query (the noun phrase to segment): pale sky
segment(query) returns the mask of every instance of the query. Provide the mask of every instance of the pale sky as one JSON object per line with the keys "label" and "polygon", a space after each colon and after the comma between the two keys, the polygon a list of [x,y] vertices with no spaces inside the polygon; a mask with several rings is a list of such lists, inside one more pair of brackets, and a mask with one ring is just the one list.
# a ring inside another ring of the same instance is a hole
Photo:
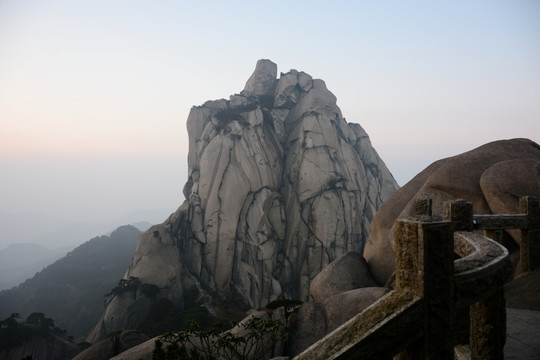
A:
{"label": "pale sky", "polygon": [[280,73],[295,68],[325,81],[347,121],[361,124],[370,136],[373,145],[401,186],[435,160],[465,152],[492,140],[526,137],[540,143],[540,0],[436,1],[256,1],[0,0],[0,211],[15,213],[40,212],[67,219],[100,223],[138,209],[163,211],[163,219],[183,202],[182,188],[186,180],[187,135],[185,124],[190,108],[212,99],[225,98],[242,90],[258,59],[267,58],[277,63]]}

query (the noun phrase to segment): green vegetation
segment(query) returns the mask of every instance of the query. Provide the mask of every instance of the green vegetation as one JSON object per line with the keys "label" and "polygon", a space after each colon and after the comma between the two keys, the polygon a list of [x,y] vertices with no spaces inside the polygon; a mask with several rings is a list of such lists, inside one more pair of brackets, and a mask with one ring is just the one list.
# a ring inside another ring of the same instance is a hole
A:
{"label": "green vegetation", "polygon": [[141,284],[138,278],[130,275],[129,279],[120,279],[117,286],[113,288],[110,292],[105,295],[106,296],[120,295],[121,294],[128,291],[133,291],[138,289],[138,288]]}
{"label": "green vegetation", "polygon": [[155,298],[159,292],[159,287],[153,284],[141,283],[138,277],[131,276],[127,279],[120,279],[117,286],[113,288],[110,292],[105,295],[106,297],[121,294],[125,292],[131,291],[135,291],[140,289],[143,293],[145,295],[151,299],[155,299]]}
{"label": "green vegetation", "polygon": [[252,317],[247,321],[239,324],[240,331],[234,333],[229,330],[225,331],[223,325],[215,325],[207,329],[202,328],[194,322],[189,329],[165,334],[156,341],[152,356],[152,360],[177,359],[202,360],[223,359],[248,359],[253,360],[262,359],[274,346],[279,341],[284,341],[288,340],[288,334],[283,331],[284,326],[281,321]]}

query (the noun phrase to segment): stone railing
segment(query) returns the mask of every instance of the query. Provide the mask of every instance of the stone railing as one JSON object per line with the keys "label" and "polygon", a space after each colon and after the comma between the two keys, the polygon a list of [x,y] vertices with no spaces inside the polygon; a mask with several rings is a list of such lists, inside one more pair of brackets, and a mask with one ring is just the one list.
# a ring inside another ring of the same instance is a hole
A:
{"label": "stone railing", "polygon": [[[398,220],[395,225],[396,243],[396,260],[395,289],[297,356],[295,360],[312,359],[449,359],[503,359],[506,325],[506,317],[502,286],[512,270],[507,249],[497,242],[471,231],[477,229],[482,229],[489,234],[504,229],[520,229],[522,262],[530,270],[539,265],[540,229],[538,200],[530,197],[520,199],[522,215],[473,215],[472,204],[461,200],[444,203],[444,218],[438,220],[431,217],[431,199],[421,199],[416,202],[416,218]],[[465,320],[469,344],[455,346],[456,334],[464,330],[459,324]]]}

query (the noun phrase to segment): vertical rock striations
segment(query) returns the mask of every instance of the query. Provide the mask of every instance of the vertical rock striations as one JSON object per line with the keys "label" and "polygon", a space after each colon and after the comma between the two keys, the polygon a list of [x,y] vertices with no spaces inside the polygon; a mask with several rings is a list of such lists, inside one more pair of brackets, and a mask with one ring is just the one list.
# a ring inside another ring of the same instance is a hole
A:
{"label": "vertical rock striations", "polygon": [[[371,145],[368,135],[358,124],[347,124],[336,104],[336,98],[326,87],[325,83],[303,72],[292,70],[277,79],[277,65],[268,60],[259,60],[243,91],[227,99],[209,101],[191,110],[187,122],[189,138],[188,180],[184,187],[185,203],[162,224],[154,227],[143,234],[125,277],[135,276],[143,282],[158,285],[162,296],[180,304],[184,292],[195,286],[219,297],[239,300],[252,308],[258,308],[277,298],[309,299],[309,282],[331,261],[351,250],[362,252],[368,233],[369,224],[378,208],[398,187],[392,176]],[[107,327],[107,319],[126,317],[115,310],[101,320],[102,327]],[[125,311],[134,311],[136,299],[131,305],[121,304]],[[98,339],[99,325],[90,340]]]}

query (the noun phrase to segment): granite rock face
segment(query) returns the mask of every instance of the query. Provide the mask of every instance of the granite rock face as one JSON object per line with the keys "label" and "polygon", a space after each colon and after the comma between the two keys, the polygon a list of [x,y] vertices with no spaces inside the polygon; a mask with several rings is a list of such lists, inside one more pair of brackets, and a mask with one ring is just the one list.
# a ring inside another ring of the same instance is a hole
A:
{"label": "granite rock face", "polygon": [[[442,207],[445,201],[463,199],[472,203],[474,214],[519,214],[519,197],[528,195],[540,198],[540,145],[526,139],[513,139],[492,142],[462,154],[435,162],[420,173],[387,200],[377,213],[371,224],[369,239],[366,245],[364,254],[371,272],[377,282],[382,285],[388,281],[395,269],[394,234],[394,221],[400,218],[414,215],[414,201],[420,197],[427,197],[433,199],[432,211],[434,215],[443,215]],[[503,238],[503,244],[510,250],[513,261],[517,261],[519,238],[511,229]]]}
{"label": "granite rock face", "polygon": [[121,332],[120,332],[113,335],[88,348],[72,359],[74,360],[107,360],[123,352],[148,340],[148,337],[134,330],[126,330]]}
{"label": "granite rock face", "polygon": [[[226,99],[211,101],[192,108],[187,121],[189,139],[188,178],[183,190],[186,200],[163,224],[151,228],[140,237],[139,244],[125,277],[136,276],[143,282],[159,286],[161,296],[181,305],[184,293],[194,286],[219,297],[237,300],[254,309],[260,308],[270,301],[280,298],[308,300],[310,282],[326,265],[348,251],[362,252],[368,233],[370,222],[379,207],[398,187],[394,179],[372,146],[368,136],[359,124],[347,124],[336,104],[336,98],[326,87],[325,83],[303,72],[293,70],[277,78],[277,65],[268,60],[259,60],[243,91]],[[120,309],[109,312],[109,306],[100,326],[110,331],[124,326],[112,319],[123,318]],[[94,334],[103,334],[99,329],[94,329]],[[100,337],[96,335],[88,339],[95,341]]]}

